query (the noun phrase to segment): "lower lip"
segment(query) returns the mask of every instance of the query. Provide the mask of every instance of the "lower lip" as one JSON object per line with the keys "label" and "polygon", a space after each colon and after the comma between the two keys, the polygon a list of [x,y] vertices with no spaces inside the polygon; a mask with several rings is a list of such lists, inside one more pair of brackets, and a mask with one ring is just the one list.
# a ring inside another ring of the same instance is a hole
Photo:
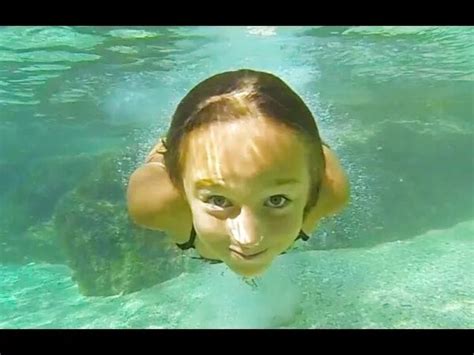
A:
{"label": "lower lip", "polygon": [[248,256],[240,253],[234,250],[230,249],[232,255],[236,256],[241,259],[248,260],[253,260],[259,257],[264,254],[268,250],[265,250],[259,253],[251,255]]}

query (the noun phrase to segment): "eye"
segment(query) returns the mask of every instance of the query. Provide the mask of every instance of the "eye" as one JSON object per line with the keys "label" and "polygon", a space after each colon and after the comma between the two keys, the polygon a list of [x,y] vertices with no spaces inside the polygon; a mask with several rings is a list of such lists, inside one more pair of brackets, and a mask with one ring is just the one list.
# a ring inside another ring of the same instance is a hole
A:
{"label": "eye", "polygon": [[267,205],[268,207],[277,208],[281,208],[285,206],[290,200],[283,195],[273,195],[267,200],[268,204]]}
{"label": "eye", "polygon": [[[223,196],[215,195],[216,196],[211,196],[204,201],[207,203],[209,203],[218,207],[225,208],[225,207],[229,207],[230,205],[229,201],[224,197]],[[225,204],[228,203],[228,205]]]}

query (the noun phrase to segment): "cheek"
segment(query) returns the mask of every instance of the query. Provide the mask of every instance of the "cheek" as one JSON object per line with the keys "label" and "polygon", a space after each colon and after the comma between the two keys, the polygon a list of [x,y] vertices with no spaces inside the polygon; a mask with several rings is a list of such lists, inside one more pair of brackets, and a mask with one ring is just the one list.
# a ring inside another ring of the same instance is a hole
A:
{"label": "cheek", "polygon": [[195,205],[191,207],[193,217],[193,221],[194,227],[196,231],[200,236],[200,238],[210,243],[215,242],[220,242],[227,239],[226,235],[225,220],[221,220],[212,216],[203,208],[198,205]]}
{"label": "cheek", "polygon": [[299,203],[292,209],[285,214],[283,214],[274,218],[267,224],[268,228],[267,230],[268,236],[272,238],[275,243],[279,245],[286,245],[293,243],[301,229],[303,220],[303,216],[304,202]]}
{"label": "cheek", "polygon": [[281,239],[285,239],[292,238],[294,233],[298,233],[301,226],[302,214],[297,212],[290,213],[286,215],[278,216],[278,218],[274,218],[268,222],[268,226],[267,233],[275,238]]}
{"label": "cheek", "polygon": [[306,195],[300,194],[293,200],[291,205],[284,213],[280,213],[276,212],[272,217],[270,221],[273,228],[282,230],[286,230],[301,227],[303,219],[303,213],[306,201]]}

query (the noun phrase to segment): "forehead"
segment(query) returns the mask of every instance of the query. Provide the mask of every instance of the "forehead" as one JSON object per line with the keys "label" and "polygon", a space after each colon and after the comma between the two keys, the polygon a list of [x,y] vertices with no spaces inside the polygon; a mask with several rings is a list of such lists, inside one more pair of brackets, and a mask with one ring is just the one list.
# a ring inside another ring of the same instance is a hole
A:
{"label": "forehead", "polygon": [[261,183],[279,178],[304,178],[307,173],[307,160],[303,141],[299,135],[287,127],[264,118],[259,119],[242,119],[226,122],[215,122],[190,132],[183,145],[183,178],[191,183],[203,179],[223,180],[227,182],[244,183],[254,182]]}

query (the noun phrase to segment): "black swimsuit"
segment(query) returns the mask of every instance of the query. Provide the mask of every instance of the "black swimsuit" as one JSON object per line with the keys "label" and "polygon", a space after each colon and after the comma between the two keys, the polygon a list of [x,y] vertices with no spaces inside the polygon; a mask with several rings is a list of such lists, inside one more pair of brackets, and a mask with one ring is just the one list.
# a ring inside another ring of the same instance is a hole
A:
{"label": "black swimsuit", "polygon": [[[193,225],[191,232],[189,240],[187,242],[179,244],[177,242],[176,244],[180,249],[185,250],[190,249],[194,249],[195,247],[194,243],[196,238],[196,232]],[[302,230],[301,229],[295,241],[301,239],[306,242],[309,238],[309,236]],[[201,257],[193,257],[191,258],[199,259],[212,263],[220,263],[223,262],[219,260],[209,259]],[[285,255],[285,252],[281,253]]]}

